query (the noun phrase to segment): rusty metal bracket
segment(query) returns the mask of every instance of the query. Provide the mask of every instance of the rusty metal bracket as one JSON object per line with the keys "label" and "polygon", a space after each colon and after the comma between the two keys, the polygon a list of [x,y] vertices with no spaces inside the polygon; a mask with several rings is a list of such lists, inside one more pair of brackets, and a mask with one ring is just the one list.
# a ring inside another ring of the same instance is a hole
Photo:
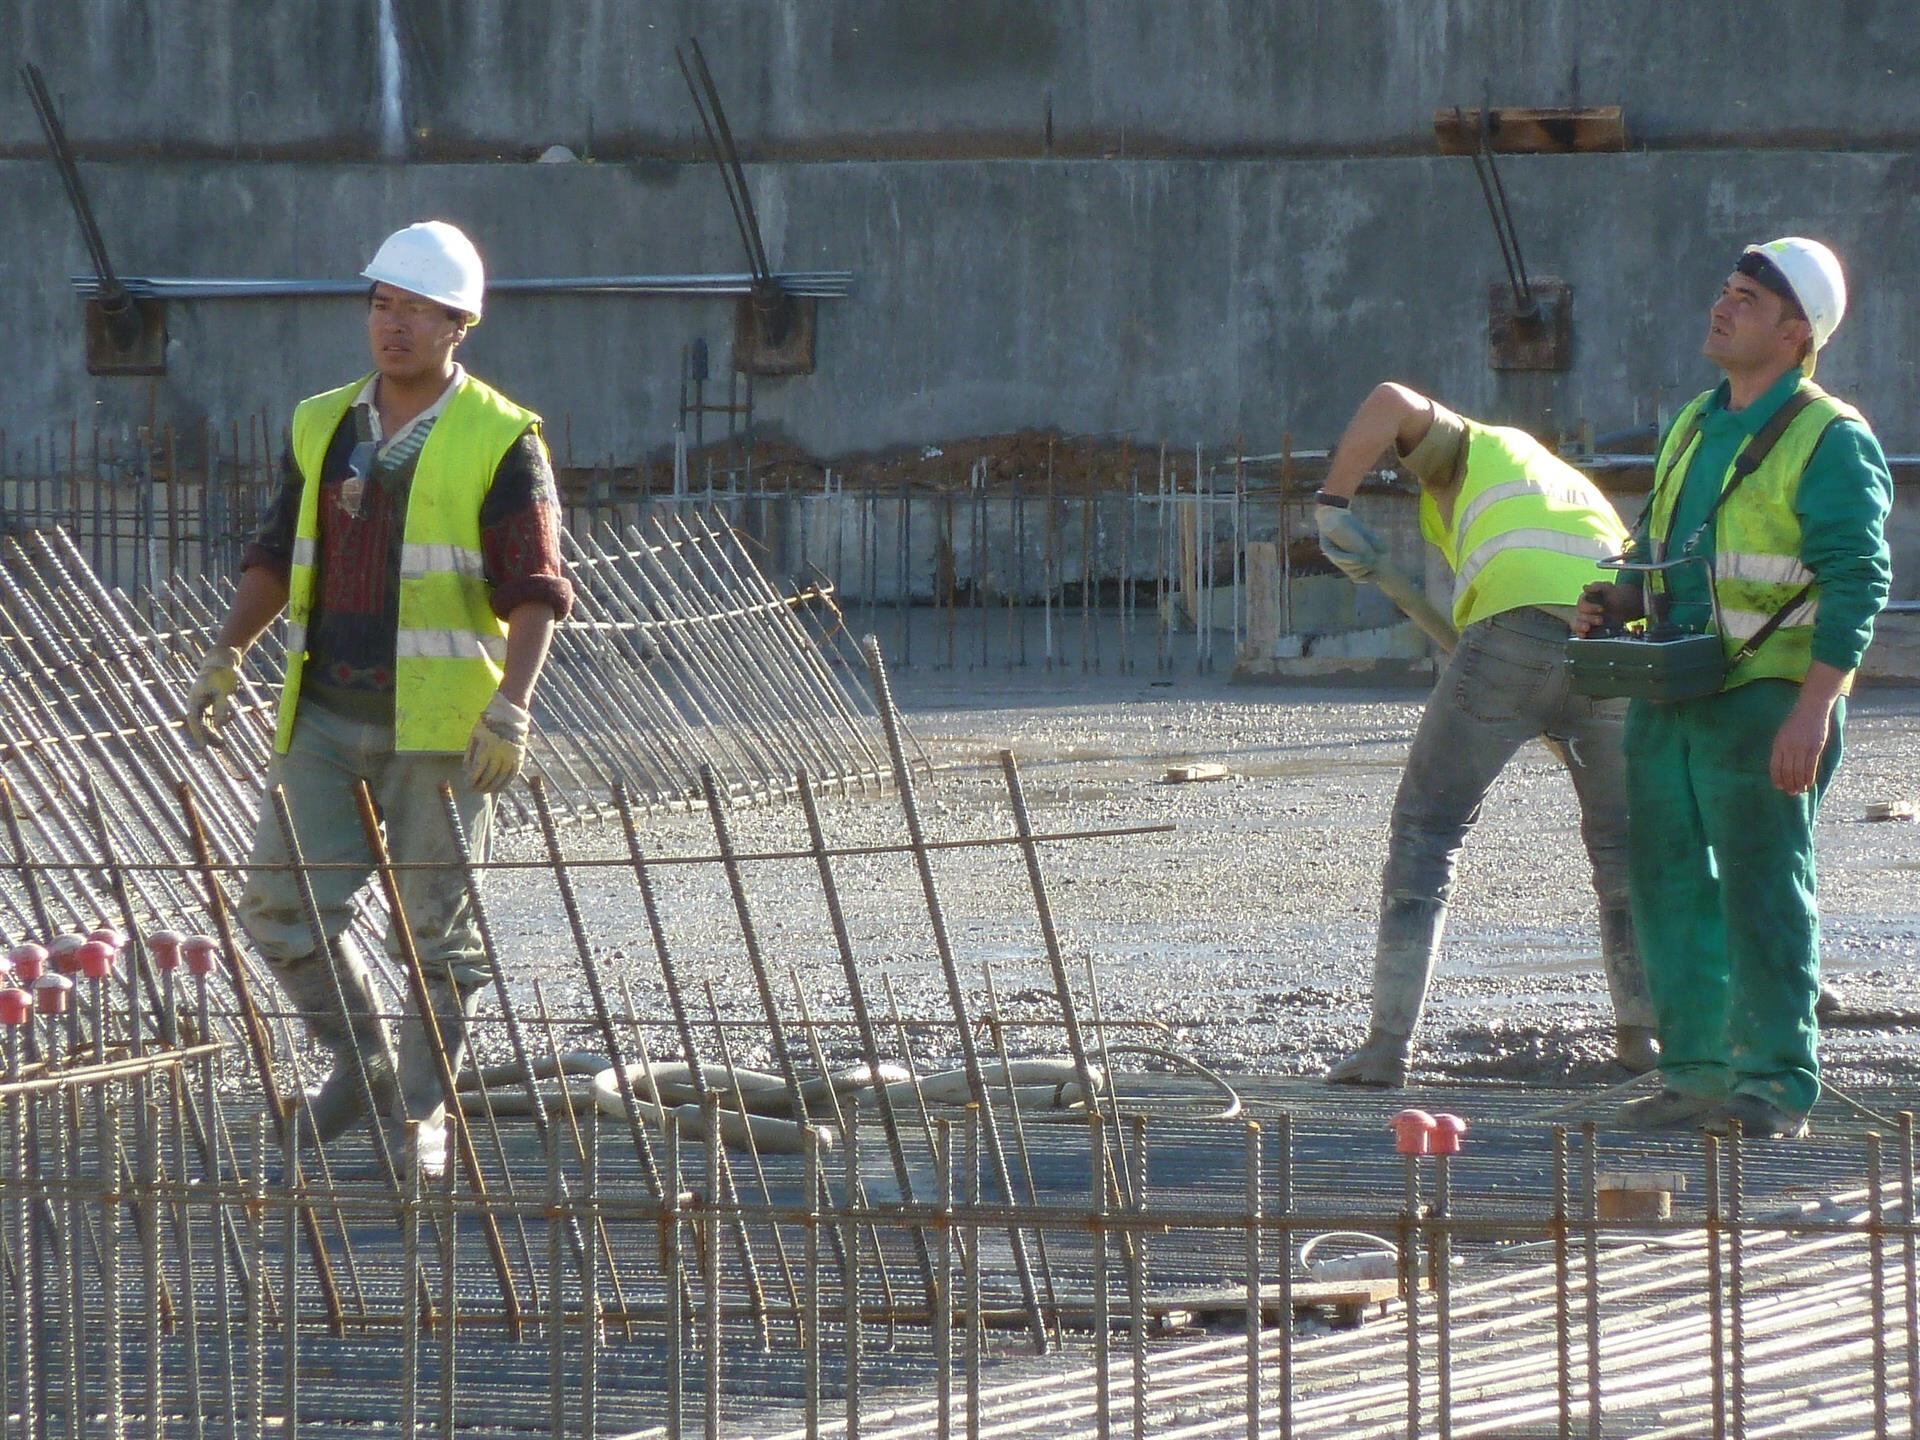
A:
{"label": "rusty metal bracket", "polygon": [[[1534,279],[1528,275],[1510,205],[1495,162],[1491,126],[1492,107],[1489,102],[1478,111],[1477,145],[1469,152],[1499,247],[1509,283],[1491,286],[1489,305],[1489,365],[1496,370],[1564,371],[1569,365],[1571,350],[1570,287],[1560,280]],[[1467,129],[1466,111],[1456,105],[1453,112],[1458,129]]]}
{"label": "rusty metal bracket", "polygon": [[814,372],[817,303],[788,294],[771,270],[735,143],[717,89],[697,38],[689,38],[687,47],[693,61],[676,46],[676,56],[706,134],[754,277],[750,293],[736,304],[733,364],[738,371],[757,376],[782,376]]}
{"label": "rusty metal bracket", "polygon": [[85,337],[87,370],[93,374],[151,375],[165,373],[166,324],[164,302],[132,297],[114,272],[105,243],[79,175],[75,158],[39,67],[29,62],[18,69],[77,221],[99,284],[99,294],[85,303]]}
{"label": "rusty metal bracket", "polygon": [[1489,287],[1488,335],[1490,368],[1505,371],[1564,371],[1569,367],[1571,351],[1571,287],[1564,281],[1546,276],[1530,279],[1530,306],[1524,310],[1516,304],[1512,289],[1497,282]]}

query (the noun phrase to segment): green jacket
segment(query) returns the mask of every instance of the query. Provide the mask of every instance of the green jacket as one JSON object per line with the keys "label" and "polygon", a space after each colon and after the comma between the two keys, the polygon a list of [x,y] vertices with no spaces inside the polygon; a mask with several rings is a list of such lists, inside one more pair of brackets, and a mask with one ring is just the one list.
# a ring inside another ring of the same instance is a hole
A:
{"label": "green jacket", "polygon": [[[1847,672],[1857,669],[1872,639],[1874,619],[1887,599],[1892,571],[1884,526],[1892,505],[1892,481],[1881,447],[1864,420],[1840,418],[1825,428],[1802,473],[1791,505],[1800,530],[1798,559],[1818,584],[1818,609],[1811,628],[1810,658]],[[1802,373],[1792,369],[1754,403],[1737,412],[1726,408],[1730,387],[1724,382],[1697,400],[1701,429],[1672,508],[1671,533],[1675,549],[1706,519],[1739,449],[1766,424],[1800,385]],[[1703,629],[1708,609],[1704,578],[1695,567],[1666,572],[1677,621]],[[1633,550],[1648,555],[1653,516],[1651,505],[1634,525]],[[1702,535],[1695,552],[1712,557],[1718,548],[1718,516]],[[1660,444],[1663,454],[1679,429],[1679,416]]]}

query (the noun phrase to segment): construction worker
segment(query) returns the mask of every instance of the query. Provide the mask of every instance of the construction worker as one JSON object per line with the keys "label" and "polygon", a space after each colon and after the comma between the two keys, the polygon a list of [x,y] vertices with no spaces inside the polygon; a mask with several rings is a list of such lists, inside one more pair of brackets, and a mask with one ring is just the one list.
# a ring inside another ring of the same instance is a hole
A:
{"label": "construction worker", "polygon": [[1636,1128],[1723,1128],[1736,1120],[1749,1137],[1800,1135],[1819,1092],[1816,1005],[1819,981],[1813,826],[1820,800],[1841,758],[1846,696],[1889,590],[1890,564],[1884,533],[1893,487],[1880,445],[1856,410],[1811,384],[1815,360],[1844,315],[1847,291],[1838,259],[1820,242],[1791,236],[1745,250],[1712,307],[1703,352],[1726,377],[1679,412],[1658,450],[1651,501],[1632,537],[1634,558],[1708,557],[1713,571],[1687,564],[1634,584],[1599,585],[1580,605],[1579,633],[1641,618],[1649,584],[1663,584],[1671,624],[1705,630],[1717,605],[1727,669],[1717,693],[1674,703],[1633,702],[1626,727],[1632,900],[1662,1042],[1662,1092],[1623,1106],[1621,1123]]}
{"label": "construction worker", "polygon": [[1521,430],[1483,425],[1399,384],[1382,383],[1362,403],[1340,440],[1315,506],[1320,542],[1329,560],[1357,583],[1373,578],[1384,557],[1381,544],[1352,511],[1352,496],[1388,447],[1421,484],[1420,527],[1454,570],[1452,618],[1460,635],[1421,718],[1393,808],[1374,966],[1371,1028],[1363,1046],[1329,1070],[1329,1082],[1394,1088],[1405,1081],[1414,1033],[1437,957],[1457,856],[1494,780],[1523,743],[1542,735],[1557,740],[1577,793],[1599,907],[1602,958],[1615,1015],[1615,1057],[1636,1074],[1654,1065],[1653,1024],[1628,909],[1621,738],[1624,703],[1570,694],[1563,654],[1582,589],[1604,575],[1595,562],[1618,553],[1627,532],[1609,503],[1590,482]]}
{"label": "construction worker", "polygon": [[188,696],[185,723],[194,742],[205,745],[227,719],[243,653],[285,607],[288,613],[287,666],[268,781],[284,787],[306,861],[351,867],[308,872],[329,949],[320,954],[273,809],[263,806],[239,917],[319,1043],[333,1053],[332,1070],[308,1097],[310,1123],[322,1140],[339,1134],[364,1113],[357,1049],[396,1139],[411,1142],[429,1174],[444,1163],[444,1103],[436,1059],[411,1001],[393,1044],[378,1013],[369,970],[348,936],[354,895],[372,874],[353,786],[369,784],[395,860],[446,862],[448,869],[400,870],[399,889],[453,1071],[461,1066],[472,1005],[488,972],[439,790],[449,782],[476,858],[485,857],[495,795],[522,770],[531,721],[528,707],[556,625],[573,601],[560,552],[556,486],[537,417],[465,372],[454,353],[483,313],[484,269],[472,242],[452,224],[427,220],[392,234],[366,267],[371,374],[300,402],[294,413],[282,487],[244,561],[236,596]]}

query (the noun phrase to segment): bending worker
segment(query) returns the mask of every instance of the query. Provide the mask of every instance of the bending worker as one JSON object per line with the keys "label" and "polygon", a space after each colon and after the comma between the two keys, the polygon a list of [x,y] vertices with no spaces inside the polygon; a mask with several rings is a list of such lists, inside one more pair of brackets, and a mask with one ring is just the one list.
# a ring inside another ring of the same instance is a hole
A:
{"label": "bending worker", "polygon": [[528,706],[557,622],[572,606],[559,547],[557,491],[537,417],[465,372],[453,354],[483,313],[483,262],[468,238],[451,224],[428,220],[390,235],[366,269],[372,374],[302,401],[294,411],[283,485],[245,557],[236,596],[187,698],[186,728],[203,745],[226,719],[243,653],[285,607],[288,663],[267,782],[284,787],[307,861],[351,866],[309,873],[329,948],[319,953],[272,808],[263,806],[239,917],[319,1043],[334,1054],[332,1069],[308,1100],[311,1123],[322,1139],[341,1133],[364,1112],[353,1048],[358,1047],[395,1140],[417,1139],[417,1160],[429,1173],[444,1163],[444,1099],[426,1031],[410,1003],[395,1048],[377,1011],[369,970],[348,936],[352,898],[373,870],[354,799],[357,780],[370,786],[395,860],[444,862],[446,869],[401,869],[398,884],[453,1070],[459,1072],[473,1002],[488,971],[438,787],[450,783],[476,858],[485,859],[495,794],[522,770],[531,722]]}
{"label": "bending worker", "polygon": [[1356,582],[1370,580],[1383,556],[1381,545],[1350,509],[1360,482],[1388,447],[1421,484],[1421,532],[1444,556],[1455,574],[1452,615],[1460,636],[1421,718],[1393,807],[1374,969],[1371,1028],[1364,1046],[1329,1070],[1330,1082],[1389,1087],[1404,1083],[1417,1024],[1438,953],[1457,857],[1495,778],[1524,742],[1543,736],[1559,740],[1581,806],[1583,834],[1599,899],[1601,952],[1615,1015],[1615,1058],[1636,1074],[1654,1065],[1652,1020],[1628,908],[1624,790],[1620,746],[1624,703],[1571,695],[1564,672],[1564,649],[1581,591],[1604,575],[1595,562],[1618,552],[1627,532],[1607,500],[1590,482],[1521,430],[1483,425],[1398,384],[1383,383],[1359,407],[1334,452],[1315,510],[1321,544],[1330,561]]}
{"label": "bending worker", "polygon": [[[1723,1128],[1734,1120],[1753,1138],[1799,1135],[1819,1092],[1816,1005],[1819,977],[1813,826],[1821,798],[1841,758],[1846,695],[1889,591],[1890,565],[1884,530],[1893,490],[1880,446],[1859,413],[1811,383],[1814,362],[1843,316],[1847,294],[1838,259],[1821,243],[1792,236],[1744,251],[1711,310],[1703,353],[1726,377],[1680,411],[1658,450],[1651,501],[1631,541],[1636,558],[1707,556],[1713,569],[1689,565],[1660,572],[1670,622],[1706,630],[1716,602],[1727,668],[1717,693],[1674,703],[1633,702],[1626,727],[1632,901],[1659,1026],[1663,1091],[1622,1107],[1621,1122],[1637,1128]],[[1639,619],[1647,605],[1644,585],[1599,585],[1580,607],[1579,631]]]}

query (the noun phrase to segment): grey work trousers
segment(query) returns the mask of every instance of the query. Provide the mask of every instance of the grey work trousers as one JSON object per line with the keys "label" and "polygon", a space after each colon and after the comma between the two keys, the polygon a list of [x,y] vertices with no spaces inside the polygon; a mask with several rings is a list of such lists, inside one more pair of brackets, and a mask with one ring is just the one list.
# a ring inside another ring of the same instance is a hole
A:
{"label": "grey work trousers", "polygon": [[[354,795],[355,781],[366,780],[382,820],[387,845],[394,861],[444,863],[445,869],[397,871],[398,888],[425,974],[431,984],[450,972],[460,990],[473,989],[490,976],[438,788],[450,782],[475,861],[486,859],[494,797],[476,792],[466,781],[462,754],[395,752],[393,727],[352,720],[311,704],[300,706],[289,750],[271,760],[266,783],[285,788],[302,852],[309,863],[339,863],[352,868],[311,871],[309,877],[327,939],[345,934],[352,917],[352,898],[374,873]],[[284,867],[289,857],[270,799],[264,800],[238,912],[243,927],[276,969],[314,954],[317,947],[294,873]],[[400,949],[391,922],[384,942],[396,960]]]}
{"label": "grey work trousers", "polygon": [[[1565,662],[1568,625],[1546,611],[1525,607],[1468,626],[1442,671],[1420,721],[1393,808],[1383,886],[1386,901],[1413,900],[1446,904],[1452,887],[1458,855],[1494,780],[1523,744],[1539,736],[1564,741],[1568,770],[1580,804],[1582,834],[1602,912],[1625,909],[1628,903],[1627,822],[1623,736],[1626,701],[1583,696],[1571,692]],[[1651,1024],[1642,981],[1633,996],[1614,995],[1620,1024]]]}

